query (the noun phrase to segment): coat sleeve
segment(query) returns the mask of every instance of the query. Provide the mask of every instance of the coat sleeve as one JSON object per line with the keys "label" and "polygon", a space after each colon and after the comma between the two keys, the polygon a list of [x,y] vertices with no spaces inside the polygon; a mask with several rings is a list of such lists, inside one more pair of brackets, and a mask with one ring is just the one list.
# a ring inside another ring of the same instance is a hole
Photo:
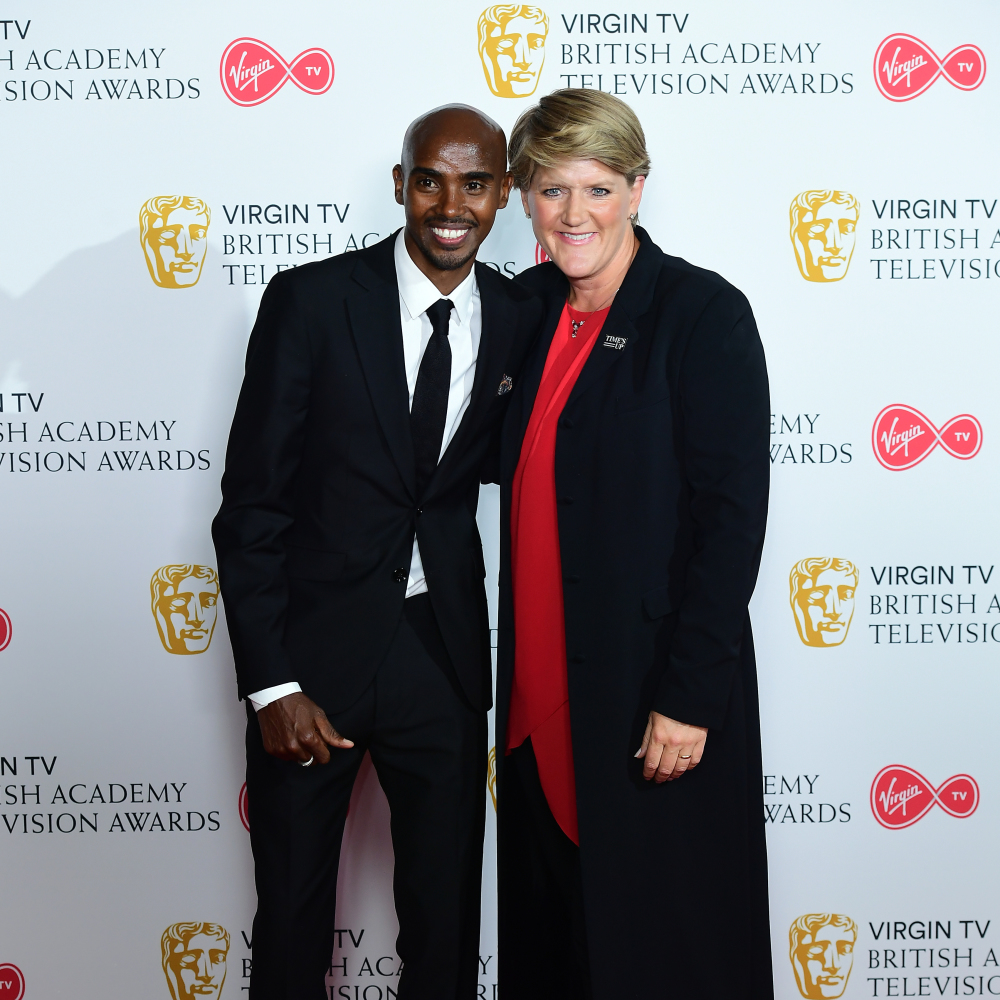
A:
{"label": "coat sleeve", "polygon": [[273,278],[264,294],[248,346],[245,375],[230,434],[222,485],[223,502],[212,526],[241,699],[258,690],[297,680],[282,644],[288,599],[283,536],[294,520],[293,489],[303,446],[310,391],[310,353],[308,333],[294,300],[291,282],[282,276]]}
{"label": "coat sleeve", "polygon": [[711,298],[694,327],[680,366],[679,388],[681,423],[678,436],[682,465],[689,493],[693,554],[689,562],[667,665],[654,699],[653,709],[685,724],[722,728],[734,674],[738,664],[750,600],[755,586],[766,525],[769,482],[769,391],[764,353],[751,309],[743,295],[728,286]]}

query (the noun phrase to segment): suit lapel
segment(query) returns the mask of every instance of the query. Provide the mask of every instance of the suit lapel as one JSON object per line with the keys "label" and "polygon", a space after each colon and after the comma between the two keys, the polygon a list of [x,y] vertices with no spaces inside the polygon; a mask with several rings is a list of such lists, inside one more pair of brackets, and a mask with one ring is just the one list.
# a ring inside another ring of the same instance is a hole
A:
{"label": "suit lapel", "polygon": [[637,335],[637,331],[623,308],[618,308],[613,304],[594,345],[566,403],[567,408],[594,384],[604,377],[625,355],[629,354]]}
{"label": "suit lapel", "polygon": [[387,261],[380,256],[371,260],[378,268],[379,274],[362,259],[351,273],[356,285],[346,299],[352,333],[375,411],[392,455],[411,497],[415,495],[415,464],[409,420],[408,391],[406,379],[398,292],[392,255],[394,237],[383,242],[388,245]]}
{"label": "suit lapel", "polygon": [[503,368],[507,360],[517,322],[517,312],[515,304],[499,285],[500,281],[487,266],[476,263],[476,275],[481,303],[481,332],[473,387],[469,404],[454,435],[439,463],[438,470],[461,456],[478,431],[484,415],[496,395],[504,373]]}

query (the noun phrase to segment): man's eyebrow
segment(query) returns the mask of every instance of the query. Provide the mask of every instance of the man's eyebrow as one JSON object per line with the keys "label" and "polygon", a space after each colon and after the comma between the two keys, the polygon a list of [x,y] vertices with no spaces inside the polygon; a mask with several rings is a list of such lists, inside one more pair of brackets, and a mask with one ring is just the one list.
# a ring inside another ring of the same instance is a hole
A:
{"label": "man's eyebrow", "polygon": [[[495,180],[495,175],[491,171],[471,171],[461,174],[462,180]],[[410,175],[412,176],[417,174],[429,177],[438,178],[443,178],[444,174],[440,171],[427,167],[415,166],[411,168]]]}

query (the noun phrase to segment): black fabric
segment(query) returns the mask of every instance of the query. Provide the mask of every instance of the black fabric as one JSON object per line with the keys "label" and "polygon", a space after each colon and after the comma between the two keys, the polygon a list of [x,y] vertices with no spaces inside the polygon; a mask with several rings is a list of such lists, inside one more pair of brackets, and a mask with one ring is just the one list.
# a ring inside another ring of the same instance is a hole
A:
{"label": "black fabric", "polygon": [[[249,1000],[329,1000],[324,984],[334,945],[336,891],[341,844],[352,788],[365,752],[369,752],[391,810],[391,829],[395,859],[394,894],[400,929],[396,947],[404,970],[394,985],[401,1000],[472,1000],[477,989],[487,757],[486,715],[468,704],[449,666],[427,596],[409,598],[386,657],[367,690],[353,706],[330,717],[335,727],[356,742],[352,750],[333,750],[330,764],[306,768],[271,757],[264,751],[256,719],[250,711],[247,730],[247,782],[251,839],[255,861],[258,907],[253,926],[254,951]],[[430,636],[429,650],[418,636]]]}
{"label": "black fabric", "polygon": [[[663,253],[640,228],[640,247],[559,421],[555,461],[571,723],[580,834],[580,860],[589,939],[594,996],[602,1000],[771,1000],[772,986],[756,669],[748,607],[756,579],[767,518],[770,410],[764,354],[749,302],[720,276]],[[568,282],[551,262],[519,275],[518,282],[544,301],[546,323],[521,377],[504,424],[501,460],[501,566],[496,732],[506,733],[514,659],[509,530],[511,484],[549,345],[567,296]],[[697,770],[670,784],[645,783],[636,753],[651,708],[681,722],[709,727],[705,757]],[[498,756],[501,922],[516,918],[518,880],[504,862],[506,762]],[[500,989],[513,970],[499,951]]]}
{"label": "black fabric", "polygon": [[245,377],[233,421],[222,482],[223,501],[212,530],[241,696],[294,680],[330,714],[348,707],[366,690],[385,655],[403,607],[415,533],[433,606],[448,653],[470,703],[484,711],[492,701],[491,659],[482,549],[475,518],[481,479],[497,480],[499,426],[511,394],[497,391],[507,376],[517,384],[522,360],[537,331],[542,309],[534,296],[485,265],[475,264],[483,321],[472,396],[459,427],[423,491],[418,495],[394,258],[395,235],[369,248],[283,271],[269,281],[248,345]]}
{"label": "black fabric", "polygon": [[503,810],[504,834],[499,843],[505,854],[501,864],[507,881],[501,903],[505,906],[516,900],[516,912],[502,920],[498,951],[503,957],[503,994],[523,1000],[592,1000],[579,848],[565,835],[550,812],[539,778],[530,738],[507,757]]}
{"label": "black fabric", "polygon": [[453,304],[449,299],[439,299],[425,311],[432,324],[432,333],[420,363],[411,406],[410,422],[414,451],[417,499],[421,499],[438,463],[446,422],[451,381],[452,357],[450,342],[448,338],[450,314]]}

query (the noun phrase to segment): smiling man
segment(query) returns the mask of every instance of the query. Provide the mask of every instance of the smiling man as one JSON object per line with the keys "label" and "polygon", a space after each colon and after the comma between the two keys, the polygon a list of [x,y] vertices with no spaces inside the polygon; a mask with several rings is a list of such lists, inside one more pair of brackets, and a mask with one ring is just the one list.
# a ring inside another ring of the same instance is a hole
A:
{"label": "smiling man", "polygon": [[492,701],[491,660],[483,556],[475,518],[480,481],[494,481],[499,424],[540,317],[539,302],[475,258],[510,190],[503,132],[495,122],[467,106],[445,106],[420,117],[406,131],[400,163],[393,170],[396,201],[404,207],[405,228],[371,248],[282,272],[267,287],[248,346],[245,378],[230,437],[220,510],[213,527],[241,697],[248,699],[247,779],[258,902],[249,1000],[321,1000],[334,942],[339,851],[353,784],[367,750],[391,806],[401,997],[473,1000],[477,991],[481,877],[487,767],[487,713]]}

